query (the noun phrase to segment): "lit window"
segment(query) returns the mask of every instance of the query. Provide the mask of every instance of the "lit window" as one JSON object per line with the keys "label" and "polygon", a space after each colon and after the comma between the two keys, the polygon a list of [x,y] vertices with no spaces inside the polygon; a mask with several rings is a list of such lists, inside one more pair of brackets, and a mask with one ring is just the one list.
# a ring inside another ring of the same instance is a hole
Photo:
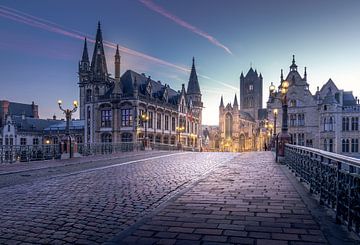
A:
{"label": "lit window", "polygon": [[132,116],[131,109],[122,109],[121,112],[121,126],[132,126]]}
{"label": "lit window", "polygon": [[101,127],[111,127],[112,115],[112,114],[111,110],[101,110]]}

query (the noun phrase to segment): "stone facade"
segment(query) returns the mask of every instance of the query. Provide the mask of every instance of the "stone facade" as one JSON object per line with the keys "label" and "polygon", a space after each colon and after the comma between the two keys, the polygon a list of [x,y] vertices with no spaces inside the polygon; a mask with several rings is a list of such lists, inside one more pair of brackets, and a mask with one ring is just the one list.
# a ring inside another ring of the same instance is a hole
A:
{"label": "stone facade", "polygon": [[[166,84],[154,80],[149,76],[128,70],[120,77],[120,56],[118,48],[115,55],[115,75],[113,79],[107,71],[106,60],[103,45],[102,34],[99,23],[97,31],[95,45],[91,63],[90,64],[86,40],[84,46],[83,54],[79,66],[80,110],[80,119],[85,120],[85,143],[128,142],[138,142],[148,136],[150,142],[176,145],[179,138],[183,145],[200,148],[201,142],[201,129],[202,107],[201,93],[195,67],[195,60],[193,60],[187,91],[183,83],[180,91],[176,91]],[[141,121],[139,116],[147,114],[148,121]],[[178,132],[177,127],[184,127],[184,132]]]}
{"label": "stone facade", "polygon": [[260,150],[263,148],[266,141],[266,131],[264,131],[264,127],[267,115],[266,110],[262,108],[262,91],[263,87],[262,84],[263,80],[261,74],[258,75],[257,71],[255,71],[251,67],[245,77],[241,72],[240,81],[240,110],[236,94],[235,95],[233,104],[229,103],[224,107],[223,96],[221,99],[219,109],[219,120],[220,142],[220,150],[229,151],[243,151]]}
{"label": "stone facade", "polygon": [[[360,110],[359,100],[350,92],[339,89],[331,79],[324,84],[320,90],[319,87],[314,95],[310,92],[307,77],[306,66],[303,77],[299,74],[294,56],[289,72],[285,79],[281,70],[280,82],[286,79],[289,83],[289,87],[287,95],[288,103],[288,120],[289,132],[292,138],[292,143],[294,144],[312,147],[350,156],[359,157],[359,148],[360,130],[359,126]],[[280,98],[280,92],[275,92],[274,96],[269,98],[267,103],[268,115],[269,120],[274,121],[273,109],[278,109],[277,126],[277,132],[281,131],[282,114]]]}

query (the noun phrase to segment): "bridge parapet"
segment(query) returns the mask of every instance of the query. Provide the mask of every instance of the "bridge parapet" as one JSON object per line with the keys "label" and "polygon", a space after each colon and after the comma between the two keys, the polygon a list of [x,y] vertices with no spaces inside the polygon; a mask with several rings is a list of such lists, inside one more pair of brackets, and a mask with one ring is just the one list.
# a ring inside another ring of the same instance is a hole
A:
{"label": "bridge parapet", "polygon": [[296,174],[301,180],[306,182],[309,186],[310,192],[318,196],[320,205],[324,205],[334,210],[336,215],[336,222],[346,224],[349,230],[354,230],[358,235],[360,232],[360,159],[345,156],[313,148],[287,144],[285,148],[285,162]]}

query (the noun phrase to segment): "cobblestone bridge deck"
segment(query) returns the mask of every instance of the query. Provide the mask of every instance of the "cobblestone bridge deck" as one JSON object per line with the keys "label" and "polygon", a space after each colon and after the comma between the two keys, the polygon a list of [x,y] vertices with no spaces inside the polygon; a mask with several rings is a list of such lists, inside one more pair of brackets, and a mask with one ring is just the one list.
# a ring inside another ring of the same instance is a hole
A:
{"label": "cobblestone bridge deck", "polygon": [[[345,244],[359,244],[357,237],[345,231],[341,226],[333,224],[332,218],[325,213],[325,209],[319,208],[286,167],[276,164],[270,151],[239,154],[227,153],[156,153],[151,156],[143,155],[121,157],[108,160],[103,158],[90,164],[78,163],[76,168],[72,165],[56,166],[56,172],[52,171],[51,162],[46,166],[33,171],[28,168],[21,170],[20,175],[12,165],[11,172],[1,171],[0,177],[12,178],[10,185],[3,184],[0,190],[0,206],[2,213],[0,220],[0,244],[32,243],[53,244],[200,244]],[[40,176],[27,181],[23,179],[33,175]]]}

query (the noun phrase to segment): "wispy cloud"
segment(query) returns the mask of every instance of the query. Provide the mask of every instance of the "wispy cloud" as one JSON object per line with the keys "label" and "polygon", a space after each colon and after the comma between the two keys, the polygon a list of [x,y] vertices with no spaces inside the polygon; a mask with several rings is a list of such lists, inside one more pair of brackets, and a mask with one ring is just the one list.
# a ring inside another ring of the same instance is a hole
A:
{"label": "wispy cloud", "polygon": [[[91,35],[86,34],[76,30],[69,29],[50,21],[28,14],[15,9],[0,5],[0,16],[23,24],[44,30],[50,32],[73,38],[82,40],[86,37],[89,42],[95,42]],[[173,68],[182,72],[189,73],[190,69],[180,65],[175,64],[135,50],[119,45],[119,49],[120,51],[135,57],[147,60],[158,65],[162,65]],[[231,89],[238,89],[233,86],[229,84],[225,83],[209,77],[205,75],[197,74],[203,78],[212,81]],[[104,45],[109,48],[116,49],[116,44],[112,42],[104,40]]]}
{"label": "wispy cloud", "polygon": [[174,22],[179,25],[206,39],[213,44],[225,50],[227,53],[232,54],[231,50],[223,44],[220,42],[214,37],[202,30],[201,30],[187,22],[169,12],[162,7],[156,4],[150,0],[139,0],[140,2],[148,8],[158,13]]}

